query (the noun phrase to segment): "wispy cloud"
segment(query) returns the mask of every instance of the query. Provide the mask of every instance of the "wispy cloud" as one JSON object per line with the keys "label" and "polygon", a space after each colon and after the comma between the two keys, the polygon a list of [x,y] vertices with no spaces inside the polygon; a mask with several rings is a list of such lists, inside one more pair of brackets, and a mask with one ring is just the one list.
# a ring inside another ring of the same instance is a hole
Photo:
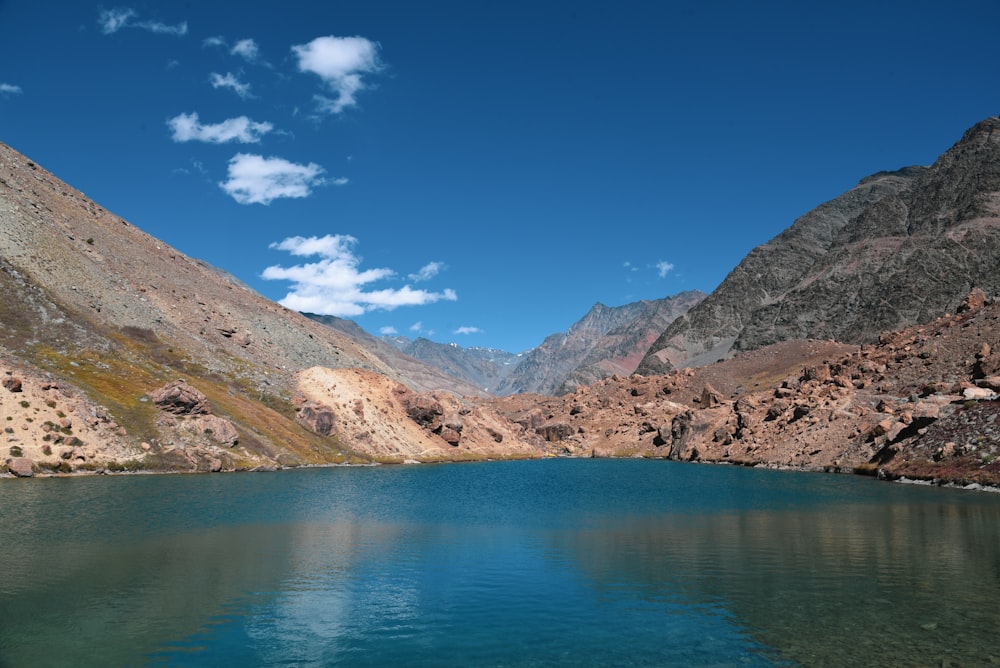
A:
{"label": "wispy cloud", "polygon": [[422,321],[418,321],[409,327],[411,334],[415,336],[422,336],[429,337],[435,335],[435,330],[431,329],[425,329]]}
{"label": "wispy cloud", "polygon": [[414,273],[408,274],[408,278],[415,282],[421,282],[429,280],[438,275],[441,271],[445,269],[445,264],[442,262],[435,261],[427,264],[421,268],[418,272]]}
{"label": "wispy cloud", "polygon": [[137,20],[138,14],[134,9],[125,7],[100,10],[97,21],[102,33],[106,35],[113,34],[125,28],[132,28],[145,30],[153,33],[177,36],[187,35],[188,27],[186,22],[172,25],[156,21],[142,20]]}
{"label": "wispy cloud", "polygon": [[349,179],[346,177],[337,177],[331,181],[332,184],[338,186],[343,186],[349,184]]}
{"label": "wispy cloud", "polygon": [[252,97],[250,90],[250,84],[240,81],[238,77],[232,73],[227,73],[224,75],[214,72],[210,74],[210,82],[213,88],[227,88],[232,90],[240,97],[244,99]]}
{"label": "wispy cloud", "polygon": [[251,63],[259,61],[260,56],[259,51],[259,47],[254,39],[249,38],[238,41],[231,49],[230,53],[241,57]]}
{"label": "wispy cloud", "polygon": [[298,60],[299,71],[313,73],[319,76],[335,95],[334,99],[323,95],[316,96],[321,111],[334,114],[338,114],[348,107],[356,105],[356,94],[367,86],[362,79],[363,75],[377,72],[382,66],[379,56],[379,47],[377,43],[360,36],[348,37],[325,36],[317,38],[306,44],[293,46],[292,50]]}
{"label": "wispy cloud", "polygon": [[328,235],[321,237],[291,237],[269,246],[302,257],[319,256],[319,261],[287,267],[270,266],[261,273],[264,279],[293,281],[292,289],[279,303],[293,310],[342,317],[357,316],[376,309],[392,310],[398,307],[424,305],[442,300],[453,301],[457,299],[455,291],[450,289],[434,292],[414,289],[408,284],[398,288],[368,289],[371,284],[396,277],[396,272],[388,268],[360,269],[361,258],[354,253],[357,239],[349,235]]}
{"label": "wispy cloud", "polygon": [[224,37],[220,36],[213,36],[203,39],[202,44],[205,47],[225,47],[227,43]]}
{"label": "wispy cloud", "polygon": [[478,327],[472,326],[461,326],[453,331],[454,334],[463,335],[482,333],[484,331]]}
{"label": "wispy cloud", "polygon": [[323,168],[315,163],[306,165],[294,163],[281,158],[239,153],[229,160],[228,179],[218,185],[240,204],[270,204],[273,200],[281,198],[304,198],[311,194],[312,188],[323,184]]}
{"label": "wispy cloud", "polygon": [[194,112],[190,114],[181,114],[168,120],[167,124],[173,131],[172,141],[178,142],[199,141],[213,143],[237,142],[242,143],[256,143],[260,141],[261,136],[273,130],[273,124],[266,122],[255,122],[245,116],[229,119],[217,124],[200,124],[198,113]]}
{"label": "wispy cloud", "polygon": [[669,262],[662,260],[656,263],[655,267],[660,278],[665,278],[670,271],[674,269],[674,265]]}
{"label": "wispy cloud", "polygon": [[21,87],[19,86],[7,83],[0,83],[0,95],[5,96],[9,96],[21,94],[23,91]]}
{"label": "wispy cloud", "polygon": [[394,327],[390,326],[384,326],[379,329],[379,333],[384,336],[393,336],[399,333]]}

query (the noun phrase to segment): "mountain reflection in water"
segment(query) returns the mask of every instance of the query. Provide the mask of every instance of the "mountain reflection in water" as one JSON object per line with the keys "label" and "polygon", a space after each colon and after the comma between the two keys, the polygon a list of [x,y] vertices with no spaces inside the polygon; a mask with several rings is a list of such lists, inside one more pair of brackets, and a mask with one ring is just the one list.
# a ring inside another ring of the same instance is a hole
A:
{"label": "mountain reflection in water", "polygon": [[0,666],[149,665],[562,665],[823,666],[979,664],[1000,659],[994,643],[1000,615],[1000,498],[994,495],[886,484],[864,479],[646,461],[561,460],[436,466],[326,469],[254,474],[0,481],[0,511],[7,520],[0,550]]}

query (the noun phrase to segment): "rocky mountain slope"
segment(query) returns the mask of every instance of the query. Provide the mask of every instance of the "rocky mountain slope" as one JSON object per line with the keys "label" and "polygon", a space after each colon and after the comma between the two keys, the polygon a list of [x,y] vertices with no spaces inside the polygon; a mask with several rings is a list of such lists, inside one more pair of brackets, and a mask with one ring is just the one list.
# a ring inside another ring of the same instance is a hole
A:
{"label": "rocky mountain slope", "polygon": [[[416,360],[386,360],[340,333],[269,301],[227,275],[181,253],[106,210],[9,147],[0,144],[0,373],[10,381],[0,412],[6,430],[0,465],[10,458],[18,470],[222,470],[368,460],[381,456],[361,442],[348,443],[335,434],[318,434],[300,415],[293,400],[301,393],[299,372],[312,367],[361,369],[377,373],[414,393],[454,387],[458,381]],[[463,435],[471,439],[473,426]]]}
{"label": "rocky mountain slope", "polygon": [[524,354],[518,364],[496,387],[495,395],[521,393],[557,394],[594,380],[616,374],[628,374],[634,370],[657,333],[703,298],[704,294],[697,291],[690,291],[658,300],[641,301],[617,307],[608,307],[599,303],[565,332],[550,335],[537,347]]}
{"label": "rocky mountain slope", "polygon": [[859,346],[824,340],[796,340],[772,344],[712,365],[675,370],[666,375],[606,379],[559,398],[517,394],[493,400],[510,418],[538,436],[548,454],[575,456],[636,456],[831,471],[851,471],[881,476],[997,486],[1000,479],[1000,305],[976,288],[955,313],[901,331],[883,333],[878,342]]}
{"label": "rocky mountain slope", "polygon": [[994,116],[975,125],[930,167],[913,167],[894,172],[883,172],[862,180],[854,189],[802,216],[791,227],[767,243],[754,249],[708,298],[664,330],[636,370],[644,374],[662,373],[676,367],[697,366],[783,340],[814,338],[865,344],[876,340],[880,332],[927,322],[954,309],[974,285],[994,295],[1000,287],[1000,118]]}

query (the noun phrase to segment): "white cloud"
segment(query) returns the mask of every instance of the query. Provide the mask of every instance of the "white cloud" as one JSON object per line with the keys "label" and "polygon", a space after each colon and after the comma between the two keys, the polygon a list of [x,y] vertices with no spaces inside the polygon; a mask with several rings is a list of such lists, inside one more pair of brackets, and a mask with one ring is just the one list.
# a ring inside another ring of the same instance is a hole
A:
{"label": "white cloud", "polygon": [[21,87],[19,86],[6,83],[0,83],[0,95],[7,96],[20,94],[23,92]]}
{"label": "white cloud", "polygon": [[224,37],[220,36],[213,36],[204,39],[202,43],[203,47],[226,47],[226,41]]}
{"label": "white cloud", "polygon": [[213,72],[210,76],[210,81],[213,88],[228,88],[234,91],[240,97],[244,99],[251,97],[250,90],[250,84],[241,82],[236,75],[229,73],[223,75]]}
{"label": "white cloud", "polygon": [[103,34],[108,35],[113,34],[124,28],[136,28],[146,30],[153,33],[180,36],[186,35],[188,30],[187,22],[183,22],[175,25],[171,25],[156,21],[141,21],[135,20],[138,15],[136,11],[130,8],[121,7],[109,10],[100,10],[98,18],[98,23]]}
{"label": "white cloud", "polygon": [[360,36],[350,37],[325,36],[317,38],[306,44],[293,46],[292,50],[298,59],[298,69],[303,72],[311,72],[319,76],[336,96],[332,99],[322,95],[315,96],[320,109],[328,113],[336,114],[356,104],[356,94],[366,87],[361,75],[377,72],[381,67],[378,44]]}
{"label": "white cloud", "polygon": [[239,203],[248,204],[258,203],[266,205],[278,198],[301,198],[309,196],[312,188],[323,184],[323,168],[315,163],[304,165],[291,162],[281,158],[239,153],[230,159],[228,169],[228,180],[219,184],[222,189]]}
{"label": "white cloud", "polygon": [[424,305],[442,300],[453,301],[458,297],[452,289],[435,292],[414,289],[407,284],[399,288],[367,289],[373,283],[395,277],[396,272],[387,268],[360,270],[361,259],[353,252],[358,239],[348,235],[327,235],[322,237],[292,237],[270,245],[275,249],[287,251],[293,255],[306,257],[319,256],[319,261],[289,267],[271,266],[263,270],[262,277],[269,280],[287,280],[293,283],[291,290],[279,303],[293,310],[344,317],[357,316],[376,309],[391,310],[401,306]]}
{"label": "white cloud", "polygon": [[194,112],[190,114],[181,114],[168,120],[167,124],[173,131],[173,142],[201,141],[211,143],[224,143],[234,141],[241,143],[258,143],[261,136],[273,130],[273,124],[265,122],[254,122],[245,116],[229,119],[217,124],[206,125],[200,123],[198,114]]}
{"label": "white cloud", "polygon": [[420,282],[430,280],[442,271],[445,267],[444,263],[435,261],[427,264],[416,273],[412,273],[408,275],[409,279],[415,282]]}
{"label": "white cloud", "polygon": [[249,62],[256,62],[259,57],[259,48],[255,40],[249,38],[238,41],[233,47],[229,53],[240,56]]}
{"label": "white cloud", "polygon": [[655,266],[657,271],[660,278],[665,278],[666,276],[674,267],[672,263],[664,261],[659,261]]}
{"label": "white cloud", "polygon": [[343,186],[349,184],[349,179],[345,177],[339,177],[332,180],[332,183],[337,186]]}
{"label": "white cloud", "polygon": [[98,22],[104,34],[112,34],[125,27],[128,23],[136,14],[134,10],[126,8],[117,8],[109,10],[101,10],[99,13]]}
{"label": "white cloud", "polygon": [[384,336],[393,336],[399,333],[394,327],[390,326],[384,326],[379,329],[379,333]]}
{"label": "white cloud", "polygon": [[409,331],[418,333],[423,330],[423,325],[422,321],[418,321],[409,327]]}
{"label": "white cloud", "polygon": [[481,333],[484,331],[477,327],[473,326],[460,326],[452,333],[461,335]]}

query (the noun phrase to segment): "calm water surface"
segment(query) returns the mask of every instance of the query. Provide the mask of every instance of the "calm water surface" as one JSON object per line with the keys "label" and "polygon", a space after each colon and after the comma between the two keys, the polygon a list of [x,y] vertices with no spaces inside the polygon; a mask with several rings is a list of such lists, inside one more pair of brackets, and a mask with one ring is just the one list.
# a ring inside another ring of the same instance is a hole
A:
{"label": "calm water surface", "polygon": [[927,666],[1000,664],[1000,495],[881,483],[862,478],[632,460],[558,460],[431,466],[315,469],[262,474],[0,480],[0,666],[270,666],[385,665],[448,666]]}

